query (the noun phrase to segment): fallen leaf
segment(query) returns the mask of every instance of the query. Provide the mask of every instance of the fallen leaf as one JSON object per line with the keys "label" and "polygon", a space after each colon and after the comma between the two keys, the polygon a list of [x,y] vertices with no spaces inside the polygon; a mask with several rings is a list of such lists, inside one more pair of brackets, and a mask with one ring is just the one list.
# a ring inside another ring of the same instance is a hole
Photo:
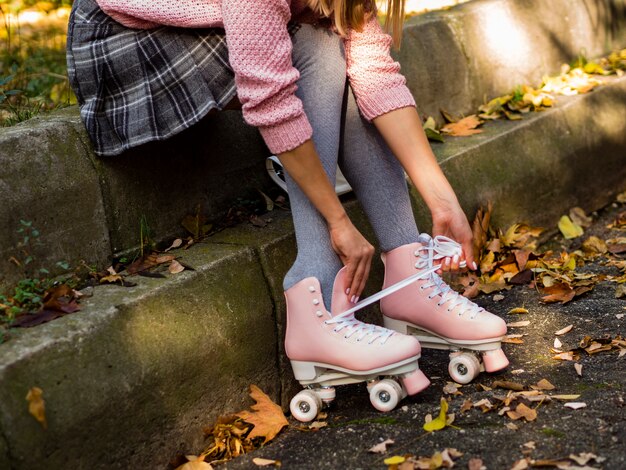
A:
{"label": "fallen leaf", "polygon": [[562,346],[562,345],[561,341],[557,338],[554,339],[553,347],[557,349],[561,348]]}
{"label": "fallen leaf", "polygon": [[442,397],[440,401],[440,412],[438,417],[427,423],[423,424],[423,429],[428,432],[440,430],[446,427],[446,422],[448,407],[448,402]]}
{"label": "fallen leaf", "polygon": [[529,312],[527,309],[519,307],[509,310],[508,314],[528,314]]}
{"label": "fallen leaf", "polygon": [[271,466],[269,465],[276,466],[280,466],[280,462],[276,460],[261,458],[256,457],[252,460],[255,465],[260,466]]}
{"label": "fallen leaf", "polygon": [[542,293],[549,294],[541,298],[542,301],[548,303],[556,302],[560,302],[564,304],[572,300],[576,295],[576,291],[568,284],[559,282],[544,288]]}
{"label": "fallen leaf", "polygon": [[164,250],[164,252],[167,252],[173,249],[177,248],[181,246],[183,242],[183,240],[179,238],[178,238],[174,240],[171,246]]}
{"label": "fallen leaf", "polygon": [[492,388],[499,388],[517,391],[521,391],[524,390],[524,386],[522,384],[510,381],[505,381],[495,380],[491,385]]}
{"label": "fallen leaf", "polygon": [[174,259],[175,260],[172,260],[168,269],[171,274],[177,274],[183,271],[184,271],[185,268],[181,263]]}
{"label": "fallen leaf", "polygon": [[561,329],[556,332],[555,331],[555,335],[559,336],[563,335],[567,333],[573,329],[573,324],[571,324]]}
{"label": "fallen leaf", "polygon": [[582,377],[582,373],[583,365],[579,363],[575,363],[574,366],[575,369],[578,375]]}
{"label": "fallen leaf", "polygon": [[472,400],[470,399],[466,399],[463,403],[460,409],[460,413],[463,413],[470,410],[472,408],[473,404]]}
{"label": "fallen leaf", "polygon": [[514,431],[518,430],[519,428],[518,426],[513,423],[506,423],[505,426],[506,427],[511,430]]}
{"label": "fallen leaf", "polygon": [[573,460],[579,465],[585,465],[594,459],[597,463],[601,463],[606,459],[589,452],[583,452],[577,455],[573,454],[569,454],[569,459]]}
{"label": "fallen leaf", "polygon": [[405,462],[406,458],[402,456],[393,456],[384,460],[385,465],[397,465],[402,463]]}
{"label": "fallen leaf", "polygon": [[572,351],[567,351],[569,352],[562,352],[557,354],[552,357],[552,359],[568,361],[573,361],[578,360],[578,356],[573,353]]}
{"label": "fallen leaf", "polygon": [[560,219],[558,223],[558,227],[562,234],[566,239],[571,239],[576,238],[583,235],[584,231],[582,227],[574,222],[567,215],[563,215]]}
{"label": "fallen leaf", "polygon": [[520,335],[506,335],[501,341],[502,343],[515,344],[524,344],[523,338],[522,340],[519,336]]}
{"label": "fallen leaf", "polygon": [[593,221],[591,217],[588,217],[583,209],[579,207],[575,207],[569,210],[569,216],[572,221],[578,225],[582,227],[587,227],[591,226],[592,222]]}
{"label": "fallen leaf", "polygon": [[205,455],[196,456],[191,455],[187,456],[188,462],[176,468],[176,470],[211,470],[214,468],[210,464],[204,461]]}
{"label": "fallen leaf", "polygon": [[449,123],[445,125],[441,128],[441,132],[454,136],[467,136],[483,132],[482,130],[476,129],[482,122],[476,115],[471,115],[457,121],[453,123]]}
{"label": "fallen leaf", "polygon": [[591,236],[583,242],[582,247],[585,252],[602,254],[607,253],[608,249],[607,245],[604,240],[602,240],[595,236]]}
{"label": "fallen leaf", "polygon": [[528,326],[530,323],[531,322],[527,320],[525,321],[520,321],[511,323],[507,323],[506,326],[509,327],[513,328],[522,327]]}
{"label": "fallen leaf", "polygon": [[565,403],[564,406],[575,410],[582,408],[584,408],[588,405],[586,403],[582,402],[567,402],[569,403]]}
{"label": "fallen leaf", "polygon": [[447,382],[445,386],[443,388],[443,392],[447,394],[452,394],[456,396],[459,395],[463,395],[461,394],[463,393],[458,390],[463,386],[454,382]]}
{"label": "fallen leaf", "polygon": [[501,294],[497,294],[493,296],[493,300],[494,302],[498,302],[504,300],[505,296]]}
{"label": "fallen leaf", "polygon": [[536,444],[535,441],[531,441],[524,443],[523,446],[529,449],[534,449],[536,448]]}
{"label": "fallen leaf", "polygon": [[38,387],[32,387],[28,392],[26,398],[28,405],[28,409],[30,414],[41,424],[44,429],[47,429],[47,422],[45,412],[45,402],[42,396],[44,391]]}
{"label": "fallen leaf", "polygon": [[554,390],[556,387],[546,379],[541,379],[536,385],[530,386],[535,390]]}
{"label": "fallen leaf", "polygon": [[387,451],[387,446],[395,443],[392,439],[388,439],[384,441],[371,447],[367,452],[383,454]]}
{"label": "fallen leaf", "polygon": [[559,395],[551,395],[550,397],[555,399],[564,400],[573,400],[578,398],[581,396],[578,394],[561,394]]}
{"label": "fallen leaf", "polygon": [[537,414],[536,410],[530,408],[522,403],[519,403],[514,411],[528,422],[533,421],[537,418]]}
{"label": "fallen leaf", "polygon": [[255,385],[250,385],[250,395],[257,403],[251,406],[252,412],[245,410],[235,414],[245,421],[255,426],[247,437],[250,439],[257,437],[263,437],[265,442],[271,441],[283,428],[289,424],[283,413],[281,407],[277,405],[264,393]]}
{"label": "fallen leaf", "polygon": [[328,423],[323,421],[313,421],[308,427],[309,429],[316,430],[323,428],[328,426]]}
{"label": "fallen leaf", "polygon": [[615,298],[622,298],[626,297],[626,284],[620,284],[616,287],[615,294]]}
{"label": "fallen leaf", "polygon": [[44,293],[43,300],[43,309],[48,310],[59,311],[65,313],[72,313],[80,310],[76,300],[78,297],[75,291],[65,283],[49,289]]}

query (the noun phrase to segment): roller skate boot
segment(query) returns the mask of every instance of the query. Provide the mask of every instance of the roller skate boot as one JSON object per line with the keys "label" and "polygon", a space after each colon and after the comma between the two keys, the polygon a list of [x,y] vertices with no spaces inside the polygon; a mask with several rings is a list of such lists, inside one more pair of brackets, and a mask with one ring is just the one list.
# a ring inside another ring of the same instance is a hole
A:
{"label": "roller skate boot", "polygon": [[412,334],[418,339],[423,347],[451,351],[448,370],[452,379],[461,384],[469,384],[481,371],[494,372],[505,368],[509,362],[501,348],[501,341],[507,330],[505,322],[451,289],[436,273],[444,258],[462,254],[460,245],[449,238],[440,236],[433,238],[426,234],[421,234],[417,243],[402,246],[382,255],[385,269],[384,291],[402,282],[409,285],[381,299],[381,309],[386,327],[404,334]]}
{"label": "roller skate boot", "polygon": [[332,313],[325,308],[319,281],[313,277],[304,279],[285,292],[287,304],[287,324],[285,344],[286,354],[290,360],[295,377],[305,388],[291,400],[290,409],[293,416],[299,421],[306,422],[313,420],[322,406],[330,404],[335,397],[335,386],[366,381],[372,406],[381,411],[391,411],[405,396],[415,394],[426,388],[430,382],[417,365],[422,350],[417,339],[379,326],[364,323],[354,318],[354,312],[342,287],[345,273],[345,267],[338,274],[335,280],[332,301]]}

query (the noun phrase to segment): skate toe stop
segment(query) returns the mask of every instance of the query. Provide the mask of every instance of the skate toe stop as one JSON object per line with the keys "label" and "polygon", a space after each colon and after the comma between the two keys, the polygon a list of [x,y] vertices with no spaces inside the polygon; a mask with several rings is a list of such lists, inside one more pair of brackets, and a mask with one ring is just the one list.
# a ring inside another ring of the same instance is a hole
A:
{"label": "skate toe stop", "polygon": [[426,376],[420,369],[417,369],[411,373],[407,376],[402,378],[402,383],[406,390],[409,395],[413,395],[418,393],[422,391],[427,388],[430,384],[430,380]]}
{"label": "skate toe stop", "polygon": [[508,366],[509,362],[503,350],[501,349],[496,350],[484,352],[482,357],[484,366],[486,372],[494,372],[503,369]]}

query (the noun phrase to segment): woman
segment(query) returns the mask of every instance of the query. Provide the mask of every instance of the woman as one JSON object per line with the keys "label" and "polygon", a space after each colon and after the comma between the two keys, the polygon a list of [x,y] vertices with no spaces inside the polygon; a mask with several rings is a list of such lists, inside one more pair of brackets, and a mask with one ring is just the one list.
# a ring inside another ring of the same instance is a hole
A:
{"label": "woman", "polygon": [[[299,253],[284,282],[288,313],[286,351],[298,380],[305,385],[328,385],[324,373],[341,371],[345,380],[369,380],[378,375],[400,375],[409,394],[427,387],[429,381],[416,367],[421,348],[415,338],[357,321],[349,310],[358,302],[369,274],[374,248],[352,224],[334,191],[335,171],[338,163],[370,219],[385,259],[386,287],[418,272],[423,278],[387,296],[382,304],[386,322],[405,333],[410,326],[423,327],[449,340],[490,341],[505,334],[504,322],[451,291],[433,271],[454,271],[465,265],[475,270],[470,227],[453,191],[439,167],[422,130],[415,103],[396,62],[388,55],[392,38],[380,29],[374,3],[369,0],[132,0],[75,0],[68,35],[68,67],[83,119],[98,155],[111,155],[147,141],[166,138],[195,123],[208,112],[241,103],[245,121],[258,128],[268,147],[285,167]],[[417,232],[403,171],[407,173],[431,211],[434,234],[457,240],[461,246],[443,240],[442,246]],[[400,38],[403,13],[403,0],[389,0],[388,19],[397,45]],[[319,393],[304,400],[310,405],[318,401]],[[499,357],[497,367],[507,365]]]}

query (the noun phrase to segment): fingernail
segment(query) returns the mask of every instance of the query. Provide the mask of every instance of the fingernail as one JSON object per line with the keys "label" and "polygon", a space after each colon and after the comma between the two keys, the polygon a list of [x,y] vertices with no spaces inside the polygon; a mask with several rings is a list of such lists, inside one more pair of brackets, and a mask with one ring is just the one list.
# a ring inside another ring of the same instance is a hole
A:
{"label": "fingernail", "polygon": [[458,264],[459,260],[459,256],[458,255],[454,255],[453,259],[452,260],[454,264]]}
{"label": "fingernail", "polygon": [[350,291],[350,288],[347,288],[346,291],[346,295],[349,295]]}
{"label": "fingernail", "polygon": [[450,258],[446,258],[445,263],[446,265],[450,265],[451,261]]}
{"label": "fingernail", "polygon": [[357,296],[354,303],[357,304],[355,303],[359,303],[358,302],[360,298],[361,297]]}
{"label": "fingernail", "polygon": [[478,267],[475,261],[472,263],[472,265],[474,270],[477,270],[478,268]]}
{"label": "fingernail", "polygon": [[352,296],[351,298],[351,302],[354,303],[355,303],[355,300],[356,296]]}

